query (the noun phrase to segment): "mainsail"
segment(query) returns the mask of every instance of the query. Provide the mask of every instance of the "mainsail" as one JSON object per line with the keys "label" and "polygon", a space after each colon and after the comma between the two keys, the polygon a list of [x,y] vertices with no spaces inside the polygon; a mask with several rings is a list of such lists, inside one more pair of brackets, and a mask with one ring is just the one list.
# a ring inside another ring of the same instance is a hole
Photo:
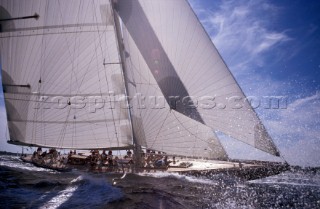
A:
{"label": "mainsail", "polygon": [[170,154],[215,159],[227,159],[227,155],[214,131],[220,131],[252,146],[274,155],[280,154],[248,101],[244,100],[245,96],[186,0],[116,0],[78,0],[66,1],[52,0],[36,1],[0,0],[0,49],[2,64],[2,78],[10,138],[10,143],[49,147],[80,149],[122,149],[141,146]]}
{"label": "mainsail", "polygon": [[1,18],[0,48],[2,59],[2,79],[8,119],[8,125],[11,143],[49,147],[84,149],[107,148],[119,149],[132,146],[131,126],[127,109],[121,109],[117,98],[124,96],[125,92],[112,11],[110,2],[102,0],[86,1],[81,0],[71,1],[48,0],[44,1],[22,1],[0,0]]}

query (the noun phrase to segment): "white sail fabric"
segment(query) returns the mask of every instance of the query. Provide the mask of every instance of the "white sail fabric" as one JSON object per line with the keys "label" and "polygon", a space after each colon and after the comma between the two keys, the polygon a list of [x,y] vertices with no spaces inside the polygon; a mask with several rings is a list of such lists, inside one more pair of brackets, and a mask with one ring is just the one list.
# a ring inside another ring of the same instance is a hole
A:
{"label": "white sail fabric", "polygon": [[126,52],[126,69],[128,93],[130,95],[131,115],[134,134],[136,140],[138,144],[153,150],[163,151],[168,154],[195,157],[203,157],[211,159],[227,160],[227,156],[222,146],[212,130],[212,129],[174,110],[170,110],[165,98],[155,79],[149,69],[141,54],[127,30],[123,27],[123,35]]}
{"label": "white sail fabric", "polygon": [[[75,0],[69,1],[49,0],[33,1],[19,0],[0,0],[0,19],[27,17],[22,19],[1,21],[0,48],[5,102],[8,118],[8,123],[11,143],[16,143],[50,147],[82,149],[107,148],[116,148],[132,146],[131,128],[127,109],[121,109],[120,104],[117,100],[125,94],[124,84],[120,62],[112,12],[110,2],[105,0]],[[28,17],[37,13],[39,19]]]}
{"label": "white sail fabric", "polygon": [[[142,55],[137,59],[131,59],[133,67],[140,71],[141,77],[148,78],[143,82],[148,82],[151,74],[157,82],[151,85],[158,85],[171,108],[216,130],[273,155],[279,155],[277,149],[257,116],[248,103],[242,91],[227,67],[186,0],[138,0],[134,1],[118,0],[117,9],[125,27],[138,49],[126,48],[130,57],[139,51]],[[172,105],[169,96],[180,96],[180,102]],[[141,65],[143,59],[146,65]],[[144,88],[151,88],[147,84]],[[150,73],[146,73],[145,67]],[[149,122],[153,123],[157,118]],[[128,71],[133,70],[129,67]]]}
{"label": "white sail fabric", "polygon": [[213,133],[212,129],[194,120],[192,120],[188,117],[174,110],[170,111],[171,110],[166,109],[166,111],[161,111],[164,113],[158,116],[159,120],[163,122],[162,126],[157,127],[157,128],[154,132],[149,131],[148,135],[145,137],[149,139],[149,148],[164,151],[171,154],[184,156],[195,157],[204,157],[209,159],[226,160],[228,159],[227,154],[214,133]]}

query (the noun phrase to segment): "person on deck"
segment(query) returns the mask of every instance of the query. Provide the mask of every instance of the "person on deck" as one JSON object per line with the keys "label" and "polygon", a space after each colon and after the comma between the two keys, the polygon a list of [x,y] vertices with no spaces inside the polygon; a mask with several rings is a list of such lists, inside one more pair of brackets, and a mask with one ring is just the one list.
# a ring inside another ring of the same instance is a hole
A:
{"label": "person on deck", "polygon": [[42,153],[42,149],[43,148],[39,147],[38,146],[37,151],[38,156],[40,156]]}
{"label": "person on deck", "polygon": [[173,158],[173,164],[176,164],[175,157],[174,155]]}
{"label": "person on deck", "polygon": [[44,158],[45,156],[46,158],[47,152],[46,150],[45,152],[43,152],[40,156]]}
{"label": "person on deck", "polygon": [[144,167],[145,167],[146,163],[146,157],[144,152],[142,150],[141,157],[141,166]]}
{"label": "person on deck", "polygon": [[146,167],[151,167],[152,163],[152,157],[149,153],[149,155],[147,155],[146,162]]}
{"label": "person on deck", "polygon": [[112,150],[109,150],[108,152],[108,156],[109,158],[113,158],[113,155]]}
{"label": "person on deck", "polygon": [[170,161],[168,161],[167,156],[162,157],[164,158],[155,161],[154,164],[155,167],[165,167],[170,166],[168,165],[172,162]]}
{"label": "person on deck", "polygon": [[102,164],[103,163],[105,163],[107,159],[107,153],[106,155],[105,151],[104,149],[101,155]]}
{"label": "person on deck", "polygon": [[91,150],[90,161],[91,166],[93,166],[97,165],[97,163],[100,157],[99,151],[97,150],[93,150],[92,152]]}
{"label": "person on deck", "polygon": [[113,164],[113,159],[110,157],[108,157],[108,166],[113,166],[114,162]]}
{"label": "person on deck", "polygon": [[127,152],[127,155],[130,159],[132,157],[132,153],[129,149]]}
{"label": "person on deck", "polygon": [[164,159],[159,159],[154,162],[154,167],[163,167],[165,164]]}

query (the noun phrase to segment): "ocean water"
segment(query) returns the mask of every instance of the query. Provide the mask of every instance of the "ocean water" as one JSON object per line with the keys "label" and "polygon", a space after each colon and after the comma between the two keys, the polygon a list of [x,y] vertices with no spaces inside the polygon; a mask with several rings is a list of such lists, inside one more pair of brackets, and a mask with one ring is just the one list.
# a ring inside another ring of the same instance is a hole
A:
{"label": "ocean water", "polygon": [[197,177],[174,174],[164,172],[136,174],[128,174],[122,179],[117,180],[114,186],[111,180],[119,176],[107,174],[83,173],[76,171],[63,173],[36,167],[28,163],[24,163],[16,156],[0,155],[0,208],[108,208],[144,208],[148,209],[153,208],[276,208],[320,208],[320,172],[298,170],[285,172],[281,174],[262,179],[250,181],[245,181],[235,177],[221,174],[204,177]]}

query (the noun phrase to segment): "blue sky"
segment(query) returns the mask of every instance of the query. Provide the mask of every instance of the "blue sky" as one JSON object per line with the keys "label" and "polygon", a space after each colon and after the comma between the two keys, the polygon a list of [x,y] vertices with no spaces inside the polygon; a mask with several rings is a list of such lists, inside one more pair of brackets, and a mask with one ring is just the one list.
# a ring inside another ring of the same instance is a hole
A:
{"label": "blue sky", "polygon": [[[319,57],[320,53],[320,14],[320,1],[307,1],[283,0],[279,1],[257,0],[217,0],[213,1],[203,0],[190,0],[190,3],[224,59],[247,96],[253,96],[260,98],[267,96],[285,96],[287,100],[287,109],[275,109],[257,108],[256,110],[281,152],[289,163],[310,166],[320,166],[320,61]],[[0,135],[3,140],[5,133],[5,114],[3,110],[3,95],[0,95]],[[22,149],[7,144],[1,139],[0,150],[20,151]],[[235,143],[231,150],[242,145]]]}
{"label": "blue sky", "polygon": [[261,0],[221,1],[191,0],[190,2],[196,13],[243,90],[247,96],[253,96],[260,98],[267,96],[283,96],[287,98],[287,109],[276,109],[256,108],[257,112],[285,158],[289,163],[310,166],[320,166],[320,61],[319,57],[320,53],[320,1],[294,1],[289,0],[273,1]]}

